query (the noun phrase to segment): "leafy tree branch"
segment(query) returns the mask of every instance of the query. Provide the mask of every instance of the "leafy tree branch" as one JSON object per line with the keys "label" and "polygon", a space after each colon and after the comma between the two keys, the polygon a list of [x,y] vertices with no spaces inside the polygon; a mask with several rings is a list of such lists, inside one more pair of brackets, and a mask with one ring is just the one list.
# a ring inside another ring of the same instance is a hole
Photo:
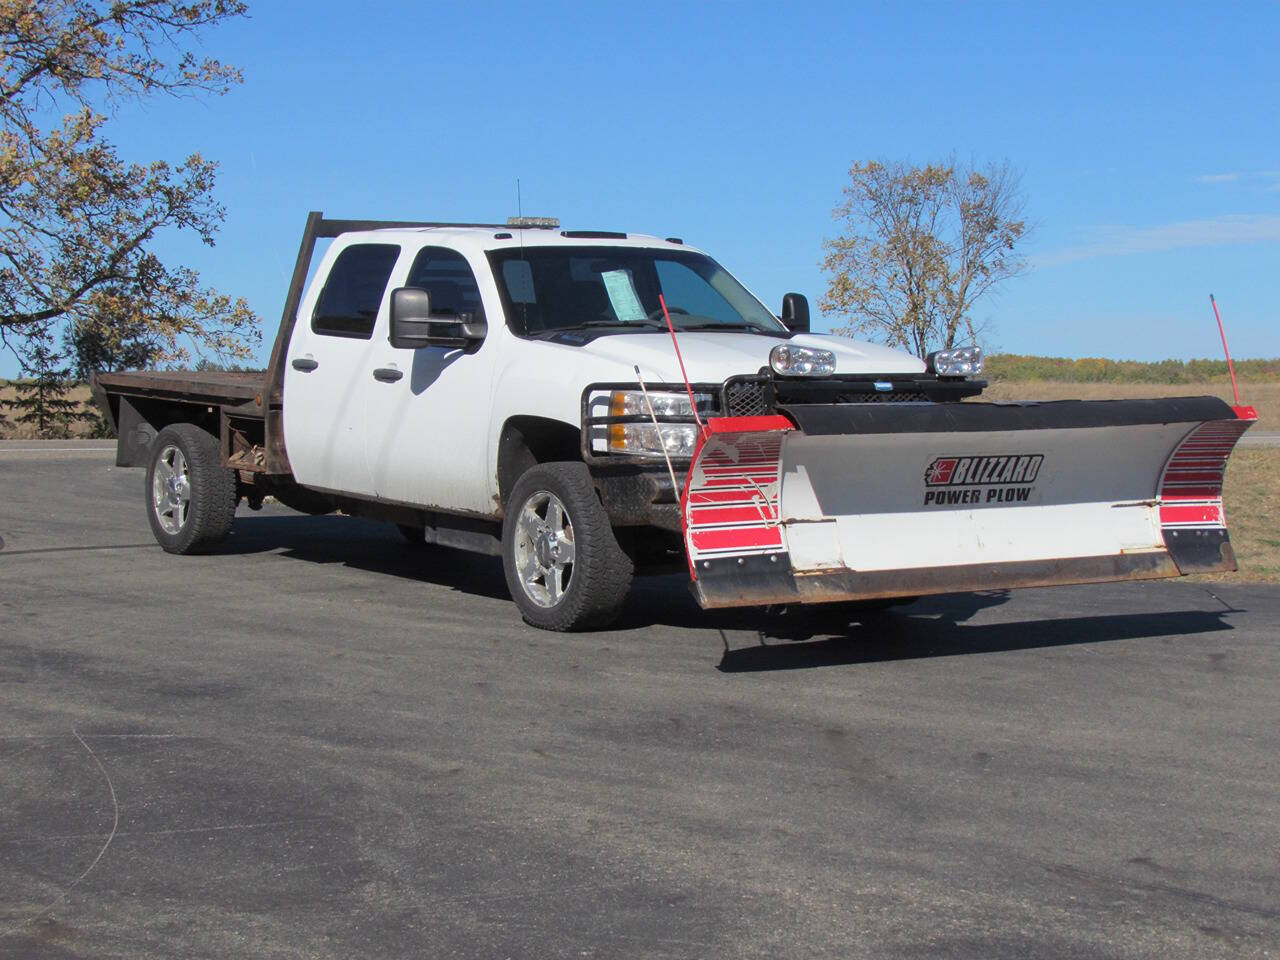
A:
{"label": "leafy tree branch", "polygon": [[[93,329],[110,341],[138,340],[140,325],[157,361],[177,361],[208,348],[228,356],[245,357],[261,337],[247,303],[202,287],[196,270],[164,264],[151,248],[162,231],[191,231],[210,247],[226,212],[213,198],[216,164],[194,152],[181,161],[125,162],[105,135],[108,118],[102,111],[128,96],[220,94],[241,80],[237,69],[183,49],[209,28],[246,11],[240,0],[0,0],[0,340],[24,361],[55,327]],[[118,335],[110,331],[115,322],[123,323]]]}
{"label": "leafy tree branch", "polygon": [[831,278],[821,308],[848,318],[838,332],[860,334],[911,350],[919,356],[954,346],[961,334],[973,341],[978,334],[972,307],[1001,282],[1019,274],[1026,264],[1016,247],[1029,230],[1022,216],[1024,201],[1016,173],[1006,164],[961,168],[953,160],[919,167],[900,162],[855,163],[834,216],[843,232],[825,242],[826,256],[822,265]]}

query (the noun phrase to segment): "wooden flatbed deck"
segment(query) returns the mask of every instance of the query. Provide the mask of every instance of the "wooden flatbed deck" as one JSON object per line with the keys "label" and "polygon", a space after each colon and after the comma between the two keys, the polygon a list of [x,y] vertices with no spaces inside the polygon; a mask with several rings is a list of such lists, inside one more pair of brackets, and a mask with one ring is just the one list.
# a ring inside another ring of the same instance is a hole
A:
{"label": "wooden flatbed deck", "polygon": [[257,401],[259,405],[268,381],[267,371],[202,371],[176,370],[103,373],[97,375],[97,383],[111,393],[132,396],[170,399],[230,406],[237,406]]}

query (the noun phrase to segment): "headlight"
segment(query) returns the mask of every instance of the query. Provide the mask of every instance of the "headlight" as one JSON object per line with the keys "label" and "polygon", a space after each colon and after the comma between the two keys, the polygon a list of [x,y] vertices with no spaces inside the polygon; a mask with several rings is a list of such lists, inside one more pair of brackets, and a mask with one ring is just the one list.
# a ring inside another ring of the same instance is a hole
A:
{"label": "headlight", "polygon": [[835,372],[835,353],[829,350],[789,344],[780,344],[772,349],[769,356],[772,369],[778,374],[786,376],[829,376]]}
{"label": "headlight", "polygon": [[983,354],[981,348],[974,345],[931,353],[927,359],[928,368],[939,376],[952,377],[975,375],[981,373],[983,368]]}
{"label": "headlight", "polygon": [[[644,456],[662,457],[664,452],[672,458],[691,458],[696,448],[698,429],[695,423],[657,423],[612,423],[608,430],[608,448],[610,452]],[[648,393],[649,405],[642,391],[613,391],[610,396],[610,414],[614,416],[650,416],[649,403],[657,417],[694,417],[694,411],[687,394],[652,390]],[[707,394],[694,394],[700,412],[710,412],[714,398]]]}
{"label": "headlight", "polygon": [[671,458],[690,458],[694,455],[697,439],[697,427],[693,424],[659,424],[628,423],[611,425],[609,435],[609,448],[610,452],[646,456],[662,457],[664,450]]}
{"label": "headlight", "polygon": [[[649,406],[652,405],[654,416],[683,417],[694,418],[694,411],[687,392],[649,390],[647,404],[644,392],[637,390],[615,390],[610,395],[610,413],[614,416],[639,415],[649,417],[650,413]],[[698,412],[704,414],[710,411],[713,401],[711,394],[698,393],[693,395],[698,405]]]}

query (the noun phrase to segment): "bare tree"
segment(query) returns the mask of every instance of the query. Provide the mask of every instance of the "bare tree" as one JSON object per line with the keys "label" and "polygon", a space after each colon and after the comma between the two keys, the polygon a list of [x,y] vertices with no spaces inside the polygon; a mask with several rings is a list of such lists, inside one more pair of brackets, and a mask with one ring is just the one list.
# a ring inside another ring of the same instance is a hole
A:
{"label": "bare tree", "polygon": [[925,356],[932,350],[952,348],[962,332],[971,341],[978,335],[972,315],[973,305],[997,284],[1023,271],[1025,262],[1015,248],[1029,228],[1022,218],[1024,199],[1017,174],[1006,163],[960,169],[953,160],[919,167],[901,162],[873,162],[855,164],[833,216],[844,228],[840,236],[826,241],[823,268],[831,277],[821,304],[824,311],[844,315],[849,322],[837,332],[866,335]]}
{"label": "bare tree", "polygon": [[185,96],[222,93],[241,78],[235,69],[182,49],[206,29],[246,11],[240,0],[0,0],[0,340],[22,360],[59,325],[93,326],[105,335],[109,347],[116,333],[135,339],[141,325],[162,359],[185,359],[191,346],[233,356],[246,356],[260,335],[248,303],[202,287],[196,270],[166,264],[149,248],[160,230],[191,230],[210,246],[225,213],[212,197],[216,165],[195,152],[176,165],[160,160],[144,164],[124,162],[103,135],[107,119],[97,108],[157,94]]}

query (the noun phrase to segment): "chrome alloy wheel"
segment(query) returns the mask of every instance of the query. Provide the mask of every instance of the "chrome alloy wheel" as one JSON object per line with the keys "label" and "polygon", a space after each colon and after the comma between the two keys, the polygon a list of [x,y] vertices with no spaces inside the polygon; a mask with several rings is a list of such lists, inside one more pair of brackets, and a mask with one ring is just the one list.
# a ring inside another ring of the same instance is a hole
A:
{"label": "chrome alloy wheel", "polygon": [[515,559],[520,583],[527,597],[540,607],[548,608],[556,606],[565,594],[572,579],[575,559],[575,546],[572,522],[560,499],[548,491],[536,491],[525,501],[518,515],[514,546]]}
{"label": "chrome alloy wheel", "polygon": [[191,489],[188,463],[178,446],[170,445],[163,449],[155,465],[152,484],[152,501],[155,515],[162,529],[170,535],[177,535],[185,524],[190,510]]}

